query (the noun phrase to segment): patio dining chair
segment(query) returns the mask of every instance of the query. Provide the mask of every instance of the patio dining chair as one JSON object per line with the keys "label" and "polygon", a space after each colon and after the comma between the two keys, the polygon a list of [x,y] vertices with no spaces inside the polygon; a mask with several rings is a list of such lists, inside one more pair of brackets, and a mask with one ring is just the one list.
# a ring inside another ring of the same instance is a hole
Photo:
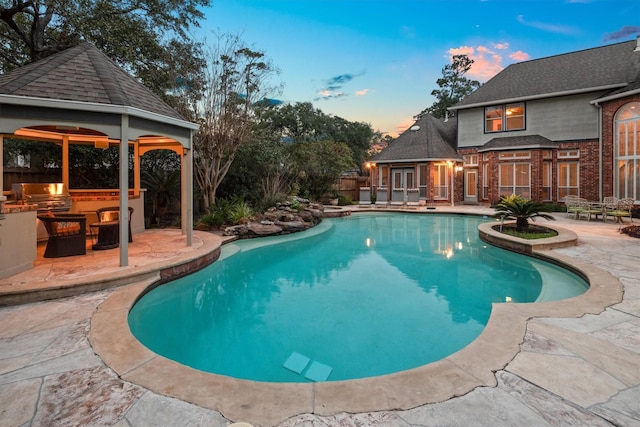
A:
{"label": "patio dining chair", "polygon": [[604,221],[606,222],[609,211],[610,212],[617,210],[618,201],[619,201],[617,197],[612,196],[611,196],[604,197],[603,202]]}
{"label": "patio dining chair", "polygon": [[574,195],[566,195],[563,199],[566,209],[567,217],[577,217],[580,209],[579,197]]}
{"label": "patio dining chair", "polygon": [[616,222],[622,222],[622,218],[626,217],[630,218],[630,221],[633,222],[632,214],[632,210],[634,206],[634,199],[632,198],[619,199],[615,207],[615,209],[606,211],[606,216],[611,216],[615,218]]}

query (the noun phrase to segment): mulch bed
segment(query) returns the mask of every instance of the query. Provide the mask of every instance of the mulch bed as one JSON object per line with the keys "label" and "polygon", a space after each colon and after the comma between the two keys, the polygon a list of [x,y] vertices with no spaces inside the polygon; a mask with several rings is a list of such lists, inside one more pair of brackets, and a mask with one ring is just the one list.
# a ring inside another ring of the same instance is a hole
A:
{"label": "mulch bed", "polygon": [[[555,230],[551,229],[547,227],[531,224],[529,224],[529,227],[528,232],[531,233],[555,233]],[[502,226],[502,230],[511,230],[515,231],[516,227],[515,224],[505,224]],[[500,231],[500,226],[498,225],[493,227],[496,231]]]}
{"label": "mulch bed", "polygon": [[627,226],[620,229],[620,232],[636,238],[640,238],[640,226],[636,225],[630,225],[632,226]]}

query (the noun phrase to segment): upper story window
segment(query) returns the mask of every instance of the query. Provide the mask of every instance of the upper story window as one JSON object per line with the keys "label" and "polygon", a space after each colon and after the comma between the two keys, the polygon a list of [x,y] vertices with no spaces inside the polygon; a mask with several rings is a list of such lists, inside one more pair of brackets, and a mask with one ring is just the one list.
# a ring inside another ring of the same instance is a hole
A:
{"label": "upper story window", "polygon": [[520,130],[525,128],[525,103],[513,103],[509,104],[486,107],[485,110],[485,132],[489,133],[505,131]]}

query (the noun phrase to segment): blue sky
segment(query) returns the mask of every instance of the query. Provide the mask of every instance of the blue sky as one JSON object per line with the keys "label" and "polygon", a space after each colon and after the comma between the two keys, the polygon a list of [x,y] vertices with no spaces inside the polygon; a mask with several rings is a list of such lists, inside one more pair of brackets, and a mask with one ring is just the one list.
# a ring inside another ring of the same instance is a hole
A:
{"label": "blue sky", "polygon": [[467,77],[484,82],[512,63],[635,39],[640,33],[640,0],[318,0],[214,0],[200,31],[201,36],[211,38],[214,31],[238,34],[252,48],[263,52],[281,72],[277,79],[283,83],[283,91],[274,97],[287,102],[311,102],[325,113],[370,124],[374,129],[396,135],[413,123],[412,117],[433,103],[432,90],[437,88],[436,81],[453,54],[464,53],[476,61]]}

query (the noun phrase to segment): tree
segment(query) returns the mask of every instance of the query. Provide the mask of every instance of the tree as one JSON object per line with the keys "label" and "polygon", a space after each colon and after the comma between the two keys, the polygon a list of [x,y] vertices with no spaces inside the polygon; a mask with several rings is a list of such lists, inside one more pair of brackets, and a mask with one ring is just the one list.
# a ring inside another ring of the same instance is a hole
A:
{"label": "tree", "polygon": [[500,201],[497,205],[495,209],[498,215],[503,219],[516,219],[516,231],[521,232],[527,232],[529,228],[529,219],[534,220],[537,216],[549,220],[554,220],[555,218],[543,212],[549,212],[550,208],[546,205],[532,200],[525,199],[520,196],[512,194],[508,196],[502,196]]}
{"label": "tree", "polygon": [[263,53],[249,49],[237,35],[218,35],[216,42],[209,47],[207,67],[205,71],[206,88],[201,99],[191,99],[190,105],[193,117],[197,118],[200,128],[194,138],[194,160],[196,181],[201,189],[204,203],[207,207],[214,204],[218,187],[227,173],[239,148],[249,140],[253,126],[253,107],[276,90],[267,82],[277,71],[265,58]]}
{"label": "tree", "polygon": [[442,76],[436,82],[440,89],[434,89],[431,93],[432,96],[436,97],[436,101],[429,107],[422,111],[418,116],[428,113],[438,118],[444,119],[447,113],[447,109],[457,103],[480,86],[480,82],[476,80],[471,80],[463,76],[470,70],[474,61],[465,55],[454,55],[451,64],[445,65],[442,69]]}
{"label": "tree", "polygon": [[[167,90],[175,84],[170,73],[184,74],[188,68],[194,65],[190,53],[198,51],[199,45],[188,38],[188,30],[193,26],[197,26],[204,15],[198,8],[209,6],[210,0],[163,1],[157,0],[123,0],[119,1],[101,0],[92,1],[82,0],[0,0],[0,74],[87,41],[93,43],[126,70],[139,78],[158,95],[164,96]],[[179,56],[171,55],[180,51]]]}

